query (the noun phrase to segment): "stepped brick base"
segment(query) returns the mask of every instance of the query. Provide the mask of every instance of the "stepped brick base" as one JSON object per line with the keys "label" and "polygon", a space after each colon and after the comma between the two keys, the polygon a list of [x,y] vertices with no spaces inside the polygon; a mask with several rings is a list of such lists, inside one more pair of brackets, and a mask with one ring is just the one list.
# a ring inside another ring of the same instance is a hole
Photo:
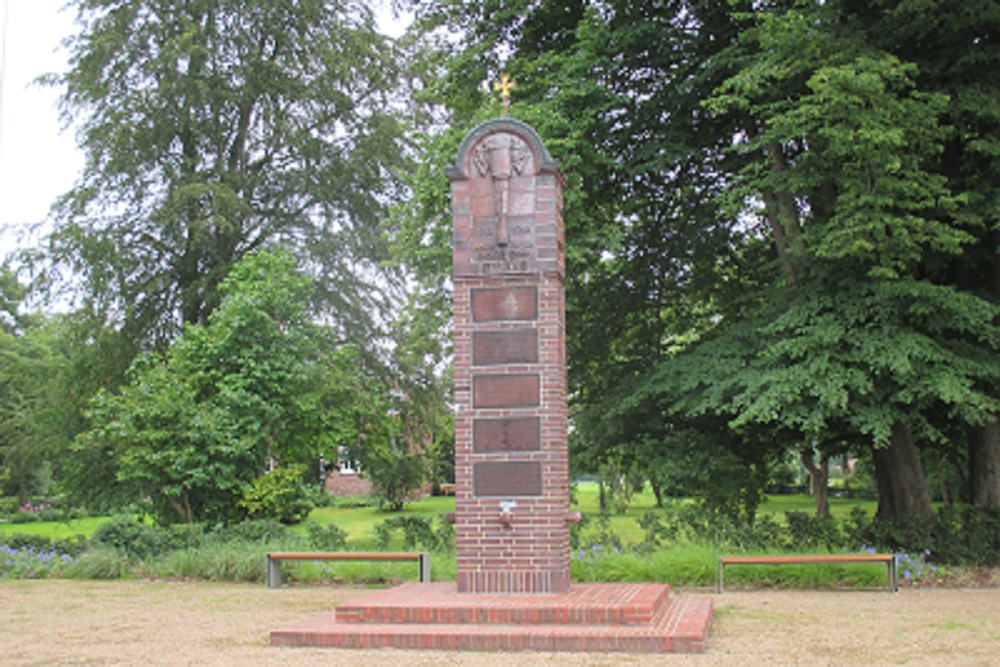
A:
{"label": "stepped brick base", "polygon": [[481,594],[459,593],[454,583],[414,583],[388,589],[344,605],[331,612],[271,632],[271,645],[343,648],[391,648],[441,650],[500,651],[578,651],[648,653],[671,652],[680,653],[705,652],[712,614],[712,600],[707,596],[670,596],[667,584],[574,584],[566,594]]}

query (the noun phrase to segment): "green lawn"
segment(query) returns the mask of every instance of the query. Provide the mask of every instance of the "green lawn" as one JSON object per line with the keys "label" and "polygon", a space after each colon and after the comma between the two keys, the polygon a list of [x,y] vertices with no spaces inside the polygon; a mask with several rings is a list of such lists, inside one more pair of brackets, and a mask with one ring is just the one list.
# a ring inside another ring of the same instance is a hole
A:
{"label": "green lawn", "polygon": [[[328,507],[315,509],[308,518],[320,524],[334,524],[347,532],[349,546],[356,549],[374,548],[374,526],[396,514],[382,511],[375,507]],[[44,535],[56,540],[77,535],[90,536],[104,518],[92,517],[66,522],[44,522],[13,524],[0,524],[0,534],[21,533]],[[625,514],[612,513],[610,523],[615,533],[627,544],[642,541],[643,533],[637,522],[646,512],[656,511],[655,496],[648,489],[634,495]],[[784,512],[792,510],[811,514],[814,510],[814,500],[806,495],[770,496],[760,509],[761,514],[773,514],[777,520],[783,520]],[[434,518],[441,514],[454,512],[454,497],[429,497],[408,504],[404,512]],[[593,482],[581,482],[575,487],[573,507],[593,518],[599,514],[599,486]],[[853,507],[861,507],[870,513],[875,511],[875,501],[830,498],[831,512],[838,517],[846,516]]]}
{"label": "green lawn", "polygon": [[79,535],[89,538],[99,525],[108,519],[102,517],[89,517],[69,521],[55,522],[5,523],[0,525],[0,536],[15,533],[46,536],[51,539],[65,539]]}

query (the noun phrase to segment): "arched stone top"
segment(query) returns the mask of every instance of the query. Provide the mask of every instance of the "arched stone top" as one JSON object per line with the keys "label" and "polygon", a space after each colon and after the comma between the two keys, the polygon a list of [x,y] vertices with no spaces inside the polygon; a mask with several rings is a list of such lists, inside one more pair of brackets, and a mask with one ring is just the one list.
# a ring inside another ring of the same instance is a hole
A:
{"label": "arched stone top", "polygon": [[558,173],[558,163],[546,150],[540,138],[532,128],[523,122],[509,118],[489,120],[477,126],[464,138],[459,148],[455,165],[447,168],[446,173],[450,180],[461,180],[476,175],[470,173],[475,157],[472,153],[480,143],[493,135],[513,135],[524,142],[532,153],[532,163],[535,173]]}

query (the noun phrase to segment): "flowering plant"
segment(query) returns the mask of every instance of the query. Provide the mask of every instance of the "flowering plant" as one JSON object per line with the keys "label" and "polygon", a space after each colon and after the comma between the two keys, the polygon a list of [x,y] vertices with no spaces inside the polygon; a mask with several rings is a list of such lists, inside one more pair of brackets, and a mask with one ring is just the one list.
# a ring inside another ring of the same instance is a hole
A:
{"label": "flowering plant", "polygon": [[63,567],[73,562],[73,557],[54,550],[39,550],[32,546],[15,548],[5,545],[0,545],[0,579],[22,579],[45,578],[58,573]]}

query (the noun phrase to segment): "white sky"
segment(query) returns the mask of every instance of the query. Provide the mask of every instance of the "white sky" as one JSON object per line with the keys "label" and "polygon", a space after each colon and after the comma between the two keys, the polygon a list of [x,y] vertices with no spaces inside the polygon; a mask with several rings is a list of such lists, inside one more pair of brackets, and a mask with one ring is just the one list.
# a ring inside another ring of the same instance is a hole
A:
{"label": "white sky", "polygon": [[72,130],[62,131],[57,108],[58,90],[32,85],[33,80],[45,73],[66,71],[67,53],[58,47],[63,38],[73,32],[75,15],[71,10],[59,11],[66,0],[0,0],[0,257],[19,245],[18,238],[28,227],[45,219],[52,202],[72,187],[83,164],[82,154],[76,148]]}
{"label": "white sky", "polygon": [[[75,32],[75,8],[63,9],[66,0],[0,0],[0,258],[20,246],[36,242],[25,237],[29,227],[44,220],[56,199],[73,187],[84,162],[82,152],[77,149],[73,129],[62,129],[57,106],[59,90],[32,84],[36,78],[47,73],[63,73],[67,68],[67,52],[59,47],[62,40]],[[380,21],[389,34],[398,35],[402,30],[402,22],[394,21],[385,7],[389,2],[375,2],[383,8]]]}

